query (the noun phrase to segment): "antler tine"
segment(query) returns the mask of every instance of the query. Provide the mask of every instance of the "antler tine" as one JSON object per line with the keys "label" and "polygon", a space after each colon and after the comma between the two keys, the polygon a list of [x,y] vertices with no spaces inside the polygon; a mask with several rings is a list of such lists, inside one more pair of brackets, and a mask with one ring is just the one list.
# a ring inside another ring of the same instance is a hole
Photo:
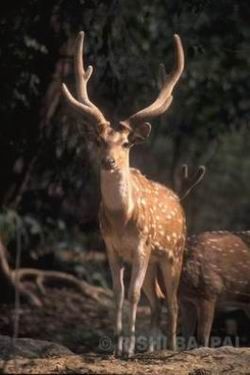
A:
{"label": "antler tine", "polygon": [[183,194],[181,198],[182,200],[186,198],[188,196],[195,186],[197,186],[201,182],[204,177],[206,172],[206,168],[204,165],[200,165],[198,168],[198,169],[194,174],[190,176],[189,173],[189,169],[187,164],[183,164],[182,167],[183,175],[184,179],[183,183],[187,186],[185,186]]}
{"label": "antler tine", "polygon": [[187,180],[189,176],[189,168],[187,164],[183,164],[182,167],[183,176],[185,180]]}
{"label": "antler tine", "polygon": [[163,73],[164,65],[161,66],[161,79],[163,79],[163,84],[159,95],[155,101],[149,106],[145,108],[134,114],[124,121],[122,122],[128,125],[128,124],[132,126],[158,116],[164,113],[169,107],[173,99],[172,92],[183,71],[184,67],[184,53],[182,43],[179,35],[175,34],[174,38],[176,49],[176,66],[168,77],[165,77],[165,74]]}
{"label": "antler tine", "polygon": [[78,35],[75,45],[74,66],[76,79],[76,83],[77,99],[74,98],[64,83],[62,85],[62,91],[66,99],[71,106],[76,110],[87,117],[90,121],[96,125],[105,124],[107,127],[109,124],[102,113],[89,99],[87,89],[87,84],[91,76],[93,71],[93,67],[89,65],[86,70],[84,69],[83,56],[84,33],[82,30]]}
{"label": "antler tine", "polygon": [[76,83],[77,94],[78,100],[88,105],[92,105],[88,97],[87,88],[87,84],[93,72],[93,68],[91,65],[87,67],[87,69],[85,72],[84,65],[83,55],[84,41],[85,34],[82,30],[78,35],[75,43],[75,47],[76,51],[74,57],[74,64],[76,80],[77,84]]}

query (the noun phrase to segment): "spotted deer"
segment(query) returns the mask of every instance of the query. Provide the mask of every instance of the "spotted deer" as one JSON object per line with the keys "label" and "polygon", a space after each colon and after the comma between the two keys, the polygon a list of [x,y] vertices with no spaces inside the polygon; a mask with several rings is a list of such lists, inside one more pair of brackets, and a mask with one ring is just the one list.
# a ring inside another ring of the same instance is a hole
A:
{"label": "spotted deer", "polygon": [[[146,275],[147,276],[144,282],[143,287],[143,291],[147,298],[150,304],[151,310],[151,339],[149,343],[149,351],[154,351],[154,344],[156,343],[157,337],[159,333],[159,329],[161,317],[161,310],[162,300],[167,298],[167,291],[164,282],[163,276],[160,270],[158,265],[154,266],[154,272],[151,272],[150,267]],[[200,184],[204,177],[206,172],[206,168],[204,165],[200,165],[196,170],[191,171],[187,164],[183,164],[180,168],[177,169],[174,177],[175,183],[175,188],[178,193],[178,196],[180,196],[180,201],[186,199],[193,190],[196,187]],[[165,69],[164,74],[165,76]]]}
{"label": "spotted deer", "polygon": [[194,335],[196,327],[197,329],[197,337],[199,344],[208,346],[215,310],[219,310],[224,309],[228,306],[242,309],[250,315],[250,231],[242,232],[227,232],[220,231],[216,232],[206,232],[187,238],[186,249],[184,253],[183,269],[179,289],[183,335],[187,339]]}
{"label": "spotted deer", "polygon": [[[163,114],[169,107],[173,99],[172,92],[183,71],[184,65],[184,53],[180,37],[174,34],[176,50],[176,66],[166,79],[158,97],[152,104],[124,120],[112,125],[88,97],[87,84],[93,71],[92,65],[85,70],[83,62],[83,49],[84,33],[80,32],[77,38],[74,61],[76,80],[76,89],[77,99],[73,97],[64,83],[62,88],[64,96],[73,109],[79,112],[85,121],[87,126],[91,125],[94,132],[94,141],[100,161],[100,173],[101,201],[99,217],[101,231],[106,247],[112,277],[116,311],[115,324],[115,334],[117,338],[116,353],[131,356],[135,349],[135,327],[137,308],[143,284],[150,284],[151,280],[156,277],[156,266],[161,269],[167,294],[167,303],[169,312],[168,327],[168,341],[170,349],[176,349],[176,329],[178,309],[177,300],[177,291],[181,271],[186,229],[184,213],[178,198],[170,189],[145,177],[137,170],[129,167],[129,154],[132,146],[147,139],[151,130],[151,126],[147,121]],[[130,307],[128,326],[128,345],[124,346],[123,334],[122,313],[124,298],[124,265],[127,261],[132,267],[128,296]],[[148,287],[147,295],[154,309],[155,291]]]}

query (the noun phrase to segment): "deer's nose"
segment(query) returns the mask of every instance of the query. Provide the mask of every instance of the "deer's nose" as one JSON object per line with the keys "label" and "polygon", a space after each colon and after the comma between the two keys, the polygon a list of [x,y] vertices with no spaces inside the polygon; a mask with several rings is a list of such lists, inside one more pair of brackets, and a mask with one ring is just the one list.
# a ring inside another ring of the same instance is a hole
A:
{"label": "deer's nose", "polygon": [[114,168],[115,164],[115,160],[114,159],[110,157],[105,157],[107,158],[103,158],[102,161],[102,168],[106,170],[112,170],[110,169]]}

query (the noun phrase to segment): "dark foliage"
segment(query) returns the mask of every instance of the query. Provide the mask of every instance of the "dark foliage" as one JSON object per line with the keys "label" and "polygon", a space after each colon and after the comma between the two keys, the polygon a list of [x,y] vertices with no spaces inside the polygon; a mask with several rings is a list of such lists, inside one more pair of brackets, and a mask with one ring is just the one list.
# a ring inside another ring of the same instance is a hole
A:
{"label": "dark foliage", "polygon": [[172,33],[177,32],[182,36],[186,54],[186,64],[185,73],[175,93],[175,100],[169,113],[160,120],[154,121],[152,137],[147,144],[139,147],[133,153],[132,164],[139,166],[147,175],[172,186],[177,168],[184,162],[194,167],[202,163],[208,167],[207,175],[201,186],[192,195],[186,205],[191,230],[227,228],[242,229],[249,227],[249,192],[248,183],[250,175],[249,134],[249,102],[248,95],[250,87],[249,22],[250,12],[248,2],[217,1],[209,0],[175,1],[109,0],[104,2],[96,0],[53,1],[29,0],[16,5],[10,0],[0,15],[1,28],[0,69],[3,96],[0,105],[2,122],[0,131],[2,184],[0,189],[2,206],[18,208],[21,215],[30,215],[51,230],[58,230],[58,222],[63,221],[69,229],[79,224],[84,231],[96,230],[99,196],[97,175],[94,167],[95,157],[89,150],[82,133],[76,125],[77,121],[59,97],[61,80],[74,84],[69,45],[78,31],[82,29],[86,32],[86,60],[96,68],[90,87],[90,95],[112,121],[127,115],[150,101],[158,92],[158,66],[162,61],[170,71],[173,62]]}

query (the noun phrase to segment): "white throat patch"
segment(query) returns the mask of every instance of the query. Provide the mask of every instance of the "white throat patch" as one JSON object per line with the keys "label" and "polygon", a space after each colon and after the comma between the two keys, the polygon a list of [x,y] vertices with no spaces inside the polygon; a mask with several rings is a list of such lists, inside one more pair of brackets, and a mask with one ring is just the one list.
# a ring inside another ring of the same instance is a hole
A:
{"label": "white throat patch", "polygon": [[101,170],[101,187],[102,199],[105,205],[108,209],[117,211],[118,210],[124,210],[124,208],[127,212],[131,212],[133,204],[132,201],[131,185],[130,180],[129,170],[124,171],[124,170],[115,171],[111,172]]}

